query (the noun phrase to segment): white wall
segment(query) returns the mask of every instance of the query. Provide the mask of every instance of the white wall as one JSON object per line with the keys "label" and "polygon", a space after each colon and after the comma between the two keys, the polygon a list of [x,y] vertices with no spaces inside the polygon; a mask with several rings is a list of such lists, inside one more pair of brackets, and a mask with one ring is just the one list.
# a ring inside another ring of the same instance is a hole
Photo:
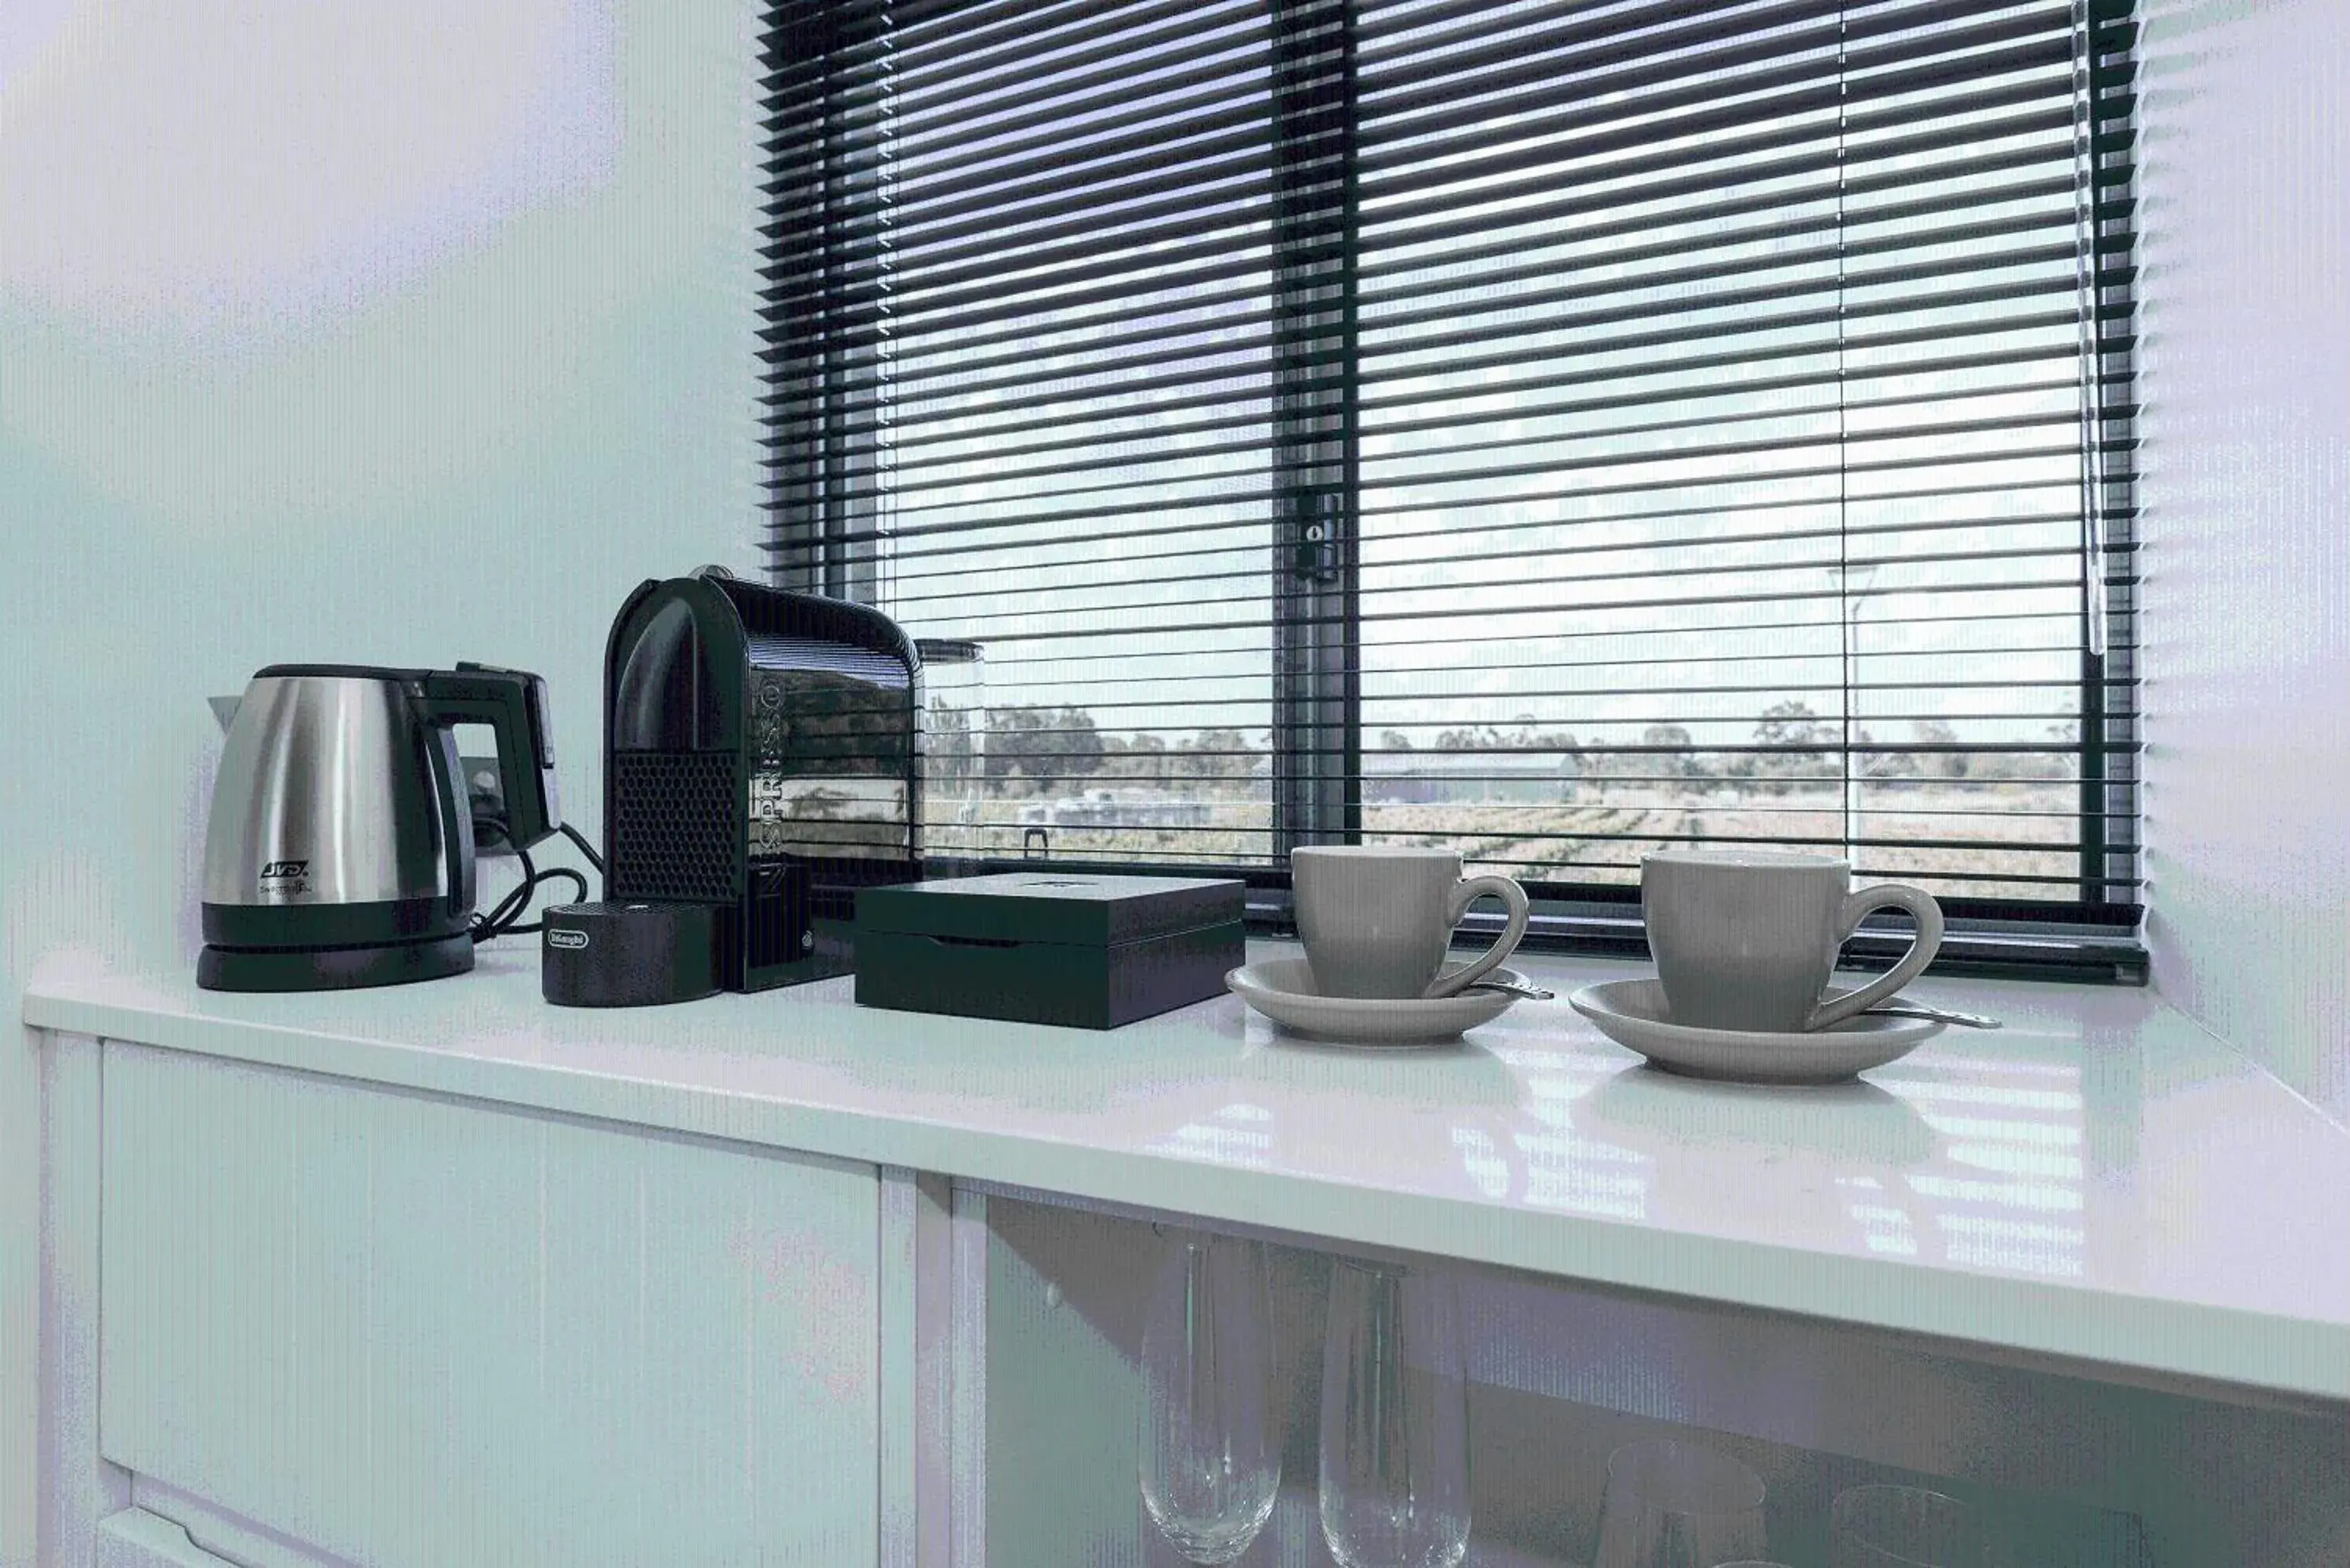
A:
{"label": "white wall", "polygon": [[2153,0],[2147,8],[2142,126],[2146,589],[2147,837],[2155,983],[2166,994],[2345,1124],[2350,1126],[2350,5],[2342,0]]}
{"label": "white wall", "polygon": [[5,0],[0,6],[0,568],[7,582],[0,819],[0,1565],[33,1563],[36,1102],[16,1007],[23,983],[45,963],[190,964],[197,940],[195,878],[218,732],[203,701],[274,659],[509,663],[547,677],[568,814],[598,832],[598,687],[604,632],[628,587],[712,560],[754,571],[749,0],[241,0],[236,5],[103,5],[94,0]]}

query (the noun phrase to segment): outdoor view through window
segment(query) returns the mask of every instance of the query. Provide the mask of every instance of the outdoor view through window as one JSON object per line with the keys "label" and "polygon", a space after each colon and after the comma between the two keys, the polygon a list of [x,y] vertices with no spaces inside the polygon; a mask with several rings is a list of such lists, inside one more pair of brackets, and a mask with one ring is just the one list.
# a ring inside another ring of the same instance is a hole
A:
{"label": "outdoor view through window", "polygon": [[1284,620],[1302,601],[1280,423],[1295,386],[1329,391],[1347,441],[1329,575],[1355,680],[1339,742],[1364,840],[1457,846],[1471,862],[1544,884],[1635,883],[1641,852],[1669,844],[1792,841],[1850,853],[1862,874],[1918,879],[1943,896],[2082,900],[2084,826],[2106,811],[2082,786],[2085,670],[2107,654],[2097,341],[2103,314],[2082,29],[2071,4],[1355,4],[1347,38],[1306,43],[1343,110],[1344,316],[1301,376],[1282,314],[1284,77],[1281,6],[1212,3],[1033,8],[1015,40],[993,5],[899,26],[888,72],[886,336],[869,403],[875,475],[861,549],[873,598],[916,636],[978,643],[979,665],[933,682],[933,851],[1016,856],[1041,833],[1055,857],[1231,865],[1274,861],[1279,771],[1284,729]]}

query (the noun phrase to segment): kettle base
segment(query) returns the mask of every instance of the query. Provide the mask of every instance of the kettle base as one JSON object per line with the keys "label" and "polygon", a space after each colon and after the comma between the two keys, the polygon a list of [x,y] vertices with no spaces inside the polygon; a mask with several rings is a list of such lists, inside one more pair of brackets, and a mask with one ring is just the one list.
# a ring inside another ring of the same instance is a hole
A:
{"label": "kettle base", "polygon": [[468,972],[474,968],[474,943],[470,932],[426,941],[348,948],[263,950],[204,947],[199,955],[196,980],[201,990],[250,992],[285,992],[365,988],[437,979]]}

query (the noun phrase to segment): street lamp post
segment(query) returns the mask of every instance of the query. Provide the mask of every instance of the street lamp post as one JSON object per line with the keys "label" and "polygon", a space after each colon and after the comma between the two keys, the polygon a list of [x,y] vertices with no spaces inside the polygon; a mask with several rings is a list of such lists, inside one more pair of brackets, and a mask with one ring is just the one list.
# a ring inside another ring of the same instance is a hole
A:
{"label": "street lamp post", "polygon": [[1857,701],[1859,661],[1858,636],[1860,606],[1866,597],[1877,566],[1873,564],[1853,568],[1830,568],[1842,591],[1843,713],[1843,836],[1846,858],[1857,861],[1856,844],[1861,834],[1862,783],[1852,749],[1856,732],[1855,711]]}

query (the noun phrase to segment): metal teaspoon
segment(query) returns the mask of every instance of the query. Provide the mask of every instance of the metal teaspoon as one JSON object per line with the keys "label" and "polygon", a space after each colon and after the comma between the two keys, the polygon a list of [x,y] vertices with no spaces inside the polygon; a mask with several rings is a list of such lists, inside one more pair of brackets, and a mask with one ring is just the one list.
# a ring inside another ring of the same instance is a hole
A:
{"label": "metal teaspoon", "polygon": [[[1898,1001],[1879,1003],[1864,1011],[1866,1015],[1899,1016],[1936,1020],[1960,1026],[1980,1029],[2002,1028],[2002,1021],[1982,1014],[1934,1007],[1912,1002]],[[1555,992],[1539,986],[1487,978],[1471,983],[1465,991],[1491,990],[1534,1001],[1555,1000]]]}

